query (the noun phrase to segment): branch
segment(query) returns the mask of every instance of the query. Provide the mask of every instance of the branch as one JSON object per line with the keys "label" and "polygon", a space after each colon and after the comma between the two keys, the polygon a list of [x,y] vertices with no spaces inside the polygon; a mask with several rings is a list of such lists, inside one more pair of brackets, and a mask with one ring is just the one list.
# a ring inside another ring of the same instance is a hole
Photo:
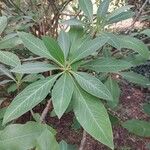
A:
{"label": "branch", "polygon": [[40,119],[41,123],[45,123],[45,119],[49,111],[51,111],[52,107],[52,100],[48,100],[47,104],[41,115]]}
{"label": "branch", "polygon": [[80,150],[84,150],[85,145],[86,141],[86,136],[87,134],[85,130],[84,129],[82,138],[81,143],[79,149]]}
{"label": "branch", "polygon": [[134,19],[131,25],[127,31],[127,33],[130,33],[132,30],[135,24],[138,20],[143,11],[143,10],[148,2],[149,2],[149,0],[145,0],[144,4],[142,6]]}

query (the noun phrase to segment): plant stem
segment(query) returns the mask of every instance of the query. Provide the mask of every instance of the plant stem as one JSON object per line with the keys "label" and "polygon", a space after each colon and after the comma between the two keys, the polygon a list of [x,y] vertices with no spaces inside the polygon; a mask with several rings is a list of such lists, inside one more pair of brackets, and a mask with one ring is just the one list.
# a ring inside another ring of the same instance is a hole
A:
{"label": "plant stem", "polygon": [[87,134],[85,130],[84,129],[82,138],[81,143],[79,149],[80,150],[84,150],[85,145],[86,141],[86,136]]}
{"label": "plant stem", "polygon": [[45,123],[45,119],[49,111],[51,111],[52,107],[52,100],[48,100],[47,104],[41,115],[40,119],[41,123]]}

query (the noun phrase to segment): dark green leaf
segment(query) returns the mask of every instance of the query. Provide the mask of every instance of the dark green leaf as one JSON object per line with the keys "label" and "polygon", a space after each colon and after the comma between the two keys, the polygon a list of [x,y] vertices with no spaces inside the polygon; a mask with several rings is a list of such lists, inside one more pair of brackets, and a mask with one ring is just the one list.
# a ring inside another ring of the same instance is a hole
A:
{"label": "dark green leaf", "polygon": [[3,150],[25,150],[30,149],[35,147],[36,138],[42,133],[43,127],[37,123],[33,122],[28,122],[28,123],[23,125],[19,124],[13,124],[8,126],[3,130],[0,133],[0,149]]}
{"label": "dark green leaf", "polygon": [[58,118],[61,118],[64,113],[69,105],[70,102],[72,97],[74,87],[73,82],[71,77],[68,73],[64,73],[58,80],[54,86],[54,87],[52,91],[52,99],[54,107],[55,113],[57,114]]}
{"label": "dark green leaf", "polygon": [[100,98],[112,101],[113,99],[111,94],[104,84],[101,81],[95,77],[86,73],[80,72],[76,72],[78,73],[73,72],[73,74],[78,83],[84,90],[93,95]]}
{"label": "dark green leaf", "polygon": [[59,34],[58,38],[58,42],[60,46],[64,53],[65,58],[67,59],[70,48],[70,44],[71,44],[68,33],[67,33],[63,31],[62,30]]}
{"label": "dark green leaf", "polygon": [[107,14],[110,2],[110,0],[103,0],[100,4],[98,8],[97,15],[97,17],[104,18],[106,15]]}
{"label": "dark green leaf", "polygon": [[82,90],[81,88],[77,87],[76,87],[74,91],[74,99],[73,97],[74,103],[74,112],[77,119],[84,129],[87,132],[96,139],[102,143],[106,145],[112,149],[114,149],[113,138],[111,124],[109,118],[109,117],[105,108],[101,101],[89,94]]}
{"label": "dark green leaf", "polygon": [[138,120],[132,119],[134,120],[129,120],[123,123],[122,126],[128,130],[130,132],[139,136],[144,137],[150,137],[150,122],[149,122]]}
{"label": "dark green leaf", "polygon": [[47,129],[45,129],[40,136],[40,137],[37,138],[38,147],[37,145],[38,149],[39,150],[59,150],[59,146],[56,140],[54,135]]}
{"label": "dark green leaf", "polygon": [[40,56],[45,57],[49,59],[53,59],[52,60],[54,59],[51,55],[49,51],[47,49],[42,40],[41,40],[37,38],[31,34],[23,32],[19,32],[18,34],[22,41],[25,47],[27,48],[33,53]]}
{"label": "dark green leaf", "polygon": [[149,115],[150,115],[150,104],[149,103],[145,103],[143,107],[144,112]]}
{"label": "dark green leaf", "polygon": [[53,38],[46,36],[42,37],[42,38],[45,45],[49,51],[49,53],[53,56],[51,57],[55,58],[55,62],[56,60],[62,64],[64,63],[64,56],[63,52],[57,42],[57,40],[56,42]]}
{"label": "dark green leaf", "polygon": [[108,102],[106,103],[110,106],[108,107],[114,108],[118,105],[119,101],[120,94],[121,92],[118,84],[117,81],[113,80],[110,76],[105,83],[106,86],[111,93],[111,94],[113,97],[113,101]]}
{"label": "dark green leaf", "polygon": [[97,59],[89,62],[87,63],[83,66],[84,68],[93,70],[97,72],[117,72],[123,70],[128,69],[132,67],[132,64],[126,61],[112,58],[100,58],[102,59]]}
{"label": "dark green leaf", "polygon": [[17,55],[14,54],[10,52],[4,51],[0,51],[0,62],[5,64],[8,65],[15,67],[16,67],[16,66],[21,64],[20,61],[20,60]]}
{"label": "dark green leaf", "polygon": [[134,72],[130,71],[131,72],[121,72],[120,75],[124,78],[130,82],[144,86],[149,86],[150,88],[150,80],[142,75],[138,74]]}
{"label": "dark green leaf", "polygon": [[0,16],[0,35],[2,33],[7,25],[7,17],[6,16],[2,16],[1,18]]}
{"label": "dark green leaf", "polygon": [[82,46],[78,48],[80,49],[75,49],[77,50],[72,53],[72,58],[71,56],[70,60],[72,63],[82,59],[92,54],[101,48],[108,40],[108,38],[98,37],[98,38],[93,39],[95,40],[88,40],[81,45]]}
{"label": "dark green leaf", "polygon": [[59,68],[51,64],[49,64],[42,62],[32,62],[30,63],[25,63],[16,67],[10,71],[12,72],[24,74],[36,73],[47,72],[45,71],[55,70]]}
{"label": "dark green leaf", "polygon": [[93,5],[91,1],[92,0],[79,0],[79,5],[81,9],[88,18],[92,21],[93,19]]}
{"label": "dark green leaf", "polygon": [[5,114],[4,117],[3,124],[5,124],[10,121],[19,117],[23,114],[30,110],[38,104],[47,96],[50,91],[50,90],[58,76],[58,75],[50,77],[49,77],[42,80],[37,81],[33,83],[28,86],[19,94],[18,94],[12,102],[7,109]]}

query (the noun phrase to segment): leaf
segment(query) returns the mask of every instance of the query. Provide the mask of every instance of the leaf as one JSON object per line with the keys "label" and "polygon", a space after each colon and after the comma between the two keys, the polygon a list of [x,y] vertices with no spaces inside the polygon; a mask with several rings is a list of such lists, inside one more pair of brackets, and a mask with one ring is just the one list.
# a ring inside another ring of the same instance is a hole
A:
{"label": "leaf", "polygon": [[22,80],[22,82],[33,82],[39,79],[44,79],[45,77],[41,74],[28,74],[30,75],[26,75]]}
{"label": "leaf", "polygon": [[5,64],[8,65],[15,67],[21,64],[20,60],[17,55],[14,54],[10,52],[4,51],[0,51],[0,62]]}
{"label": "leaf", "polygon": [[1,72],[7,76],[8,77],[15,81],[17,81],[15,79],[9,70],[2,65],[0,65],[0,72]]}
{"label": "leaf", "polygon": [[132,119],[134,120],[129,120],[123,123],[122,126],[128,130],[130,132],[136,135],[143,137],[150,137],[150,123],[145,121],[138,120]]}
{"label": "leaf", "polygon": [[4,114],[6,110],[6,107],[2,108],[0,110],[0,119],[3,119]]}
{"label": "leaf", "polygon": [[120,40],[119,41],[120,37],[119,36],[112,33],[104,32],[101,34],[101,37],[108,38],[108,42],[107,43],[116,48],[120,50],[121,49]]}
{"label": "leaf", "polygon": [[1,18],[0,16],[0,35],[2,33],[7,25],[7,17],[6,16],[2,16]]}
{"label": "leaf", "polygon": [[113,101],[108,102],[106,103],[110,106],[109,107],[113,108],[117,107],[117,106],[119,102],[120,93],[121,93],[119,86],[117,82],[118,81],[113,80],[110,76],[105,83],[106,86],[111,93],[113,97]]}
{"label": "leaf", "polygon": [[12,72],[24,74],[36,73],[47,72],[45,71],[55,70],[59,68],[51,64],[49,64],[42,62],[30,62],[32,63],[28,62],[30,63],[25,63],[16,67],[10,71]]}
{"label": "leaf", "polygon": [[75,146],[67,144],[65,141],[61,141],[59,144],[59,150],[77,150],[77,148]]}
{"label": "leaf", "polygon": [[75,53],[73,52],[80,48],[82,44],[84,44],[85,41],[89,40],[89,39],[88,35],[85,34],[83,28],[75,27],[71,27],[71,28],[68,33],[69,34],[70,42],[71,40],[70,50],[69,57],[73,54],[71,53]]}
{"label": "leaf", "polygon": [[106,15],[107,14],[110,2],[110,0],[103,0],[100,4],[97,11],[97,17],[104,18]]}
{"label": "leaf", "polygon": [[148,59],[150,57],[150,53],[148,48],[142,41],[132,37],[128,36],[120,36],[120,44],[122,48],[126,48],[134,50],[134,51],[139,53],[142,57]]}
{"label": "leaf", "polygon": [[46,58],[54,60],[53,59],[53,58],[47,49],[42,40],[41,40],[37,38],[31,34],[23,32],[18,32],[18,34],[22,41],[25,47],[31,51],[33,53],[42,57],[46,57]]}
{"label": "leaf", "polygon": [[149,38],[150,36],[150,29],[146,29],[140,33],[147,35]]}
{"label": "leaf", "polygon": [[94,53],[95,52],[105,44],[108,40],[108,38],[99,37],[97,38],[93,39],[95,40],[88,40],[81,45],[81,47],[72,53],[72,57],[70,59],[72,63],[84,58]]}
{"label": "leaf", "polygon": [[132,64],[126,61],[112,58],[100,58],[102,59],[97,59],[89,62],[87,63],[83,66],[84,68],[93,70],[97,72],[117,72],[123,70],[128,69],[132,67]]}
{"label": "leaf", "polygon": [[110,17],[108,20],[107,24],[110,24],[119,22],[133,17],[134,16],[134,12],[130,11],[126,11],[128,12],[123,12],[113,17]]}
{"label": "leaf", "polygon": [[25,113],[30,110],[42,101],[47,96],[50,91],[50,90],[58,76],[58,75],[50,77],[49,77],[42,80],[37,81],[33,83],[28,86],[19,94],[18,94],[12,102],[7,109],[5,114],[4,117],[3,124],[5,124],[10,121],[19,117]]}
{"label": "leaf", "polygon": [[52,38],[47,36],[43,36],[45,37],[42,37],[42,39],[45,45],[49,51],[49,52],[55,60],[53,61],[60,62],[62,65],[64,62],[64,55],[60,47],[57,42],[58,41],[56,41]]}
{"label": "leaf", "polygon": [[132,5],[128,5],[120,7],[112,12],[109,16],[109,18],[111,18],[117,16],[122,13],[125,12],[126,12],[131,8],[135,6]]}
{"label": "leaf", "polygon": [[77,26],[81,27],[85,25],[84,22],[81,21],[75,18],[70,18],[72,19],[66,20],[60,24],[63,25],[73,26]]}
{"label": "leaf", "polygon": [[81,9],[90,20],[91,21],[93,21],[93,5],[91,1],[92,0],[79,0],[79,5]]}
{"label": "leaf", "polygon": [[1,40],[0,43],[0,49],[8,49],[16,47],[18,45],[22,44],[22,42],[20,38],[16,37],[16,34],[11,34],[9,35],[8,35]]}
{"label": "leaf", "polygon": [[97,78],[86,73],[80,72],[76,72],[78,73],[73,72],[73,74],[78,83],[84,90],[93,95],[100,98],[112,101],[113,99],[111,94],[104,84],[98,79]]}
{"label": "leaf", "polygon": [[130,82],[144,86],[149,86],[150,88],[150,80],[142,75],[138,74],[134,72],[130,71],[131,72],[123,72],[119,73],[121,76]]}
{"label": "leaf", "polygon": [[143,106],[144,113],[148,114],[149,116],[150,114],[150,104],[149,103],[145,103]]}
{"label": "leaf", "polygon": [[59,45],[63,51],[65,58],[66,59],[67,59],[70,48],[70,43],[71,45],[70,41],[69,36],[66,32],[62,31],[59,33],[58,40]]}
{"label": "leaf", "polygon": [[38,150],[59,150],[59,146],[53,134],[47,129],[45,129],[40,136],[40,137],[37,138],[38,148]]}
{"label": "leaf", "polygon": [[112,149],[114,149],[113,140],[112,130],[111,125],[109,118],[109,117],[105,108],[101,101],[100,101],[96,98],[85,92],[81,89],[81,88],[77,87],[76,88],[74,91],[74,99],[73,97],[74,103],[74,112],[77,119],[84,129],[87,132],[96,139],[102,143],[106,145]]}
{"label": "leaf", "polygon": [[21,124],[13,124],[8,126],[3,130],[0,133],[0,149],[5,150],[25,150],[30,149],[35,147],[36,138],[40,135],[43,129],[41,125],[37,123],[33,122],[29,122],[23,125]]}
{"label": "leaf", "polygon": [[52,91],[52,100],[54,107],[55,112],[57,115],[59,119],[60,119],[66,110],[69,105],[70,102],[72,97],[74,87],[71,76],[67,73],[64,73],[58,80],[54,86],[53,90]]}

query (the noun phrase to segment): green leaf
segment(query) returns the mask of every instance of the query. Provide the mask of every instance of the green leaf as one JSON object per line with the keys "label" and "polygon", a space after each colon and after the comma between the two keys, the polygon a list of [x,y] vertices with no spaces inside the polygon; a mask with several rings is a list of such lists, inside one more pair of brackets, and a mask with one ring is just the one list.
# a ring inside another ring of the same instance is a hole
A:
{"label": "green leaf", "polygon": [[73,26],[77,26],[81,27],[85,25],[84,22],[81,21],[75,18],[70,18],[72,19],[66,20],[60,24],[64,25]]}
{"label": "green leaf", "polygon": [[150,29],[146,29],[140,33],[147,35],[149,38],[150,36]]}
{"label": "green leaf", "polygon": [[120,37],[119,36],[112,33],[104,32],[100,35],[103,36],[101,37],[108,38],[108,42],[107,43],[116,48],[120,50],[121,49],[120,40],[119,41]]}
{"label": "green leaf", "polygon": [[4,117],[3,124],[5,124],[10,121],[19,117],[25,113],[30,110],[42,101],[47,96],[50,91],[50,90],[58,76],[58,75],[50,77],[49,77],[42,80],[37,81],[33,83],[28,86],[19,94],[18,94],[12,102],[7,109],[5,114]]}
{"label": "green leaf", "polygon": [[72,27],[69,31],[70,32],[68,32],[71,43],[70,47],[70,51],[69,56],[71,56],[73,52],[80,48],[83,43],[84,45],[85,40],[86,42],[88,38],[89,41],[89,39],[88,35],[85,34],[83,28],[76,27]]}
{"label": "green leaf", "polygon": [[134,51],[139,53],[142,57],[148,59],[150,57],[150,53],[148,48],[142,41],[132,37],[128,36],[120,36],[120,44],[122,48],[126,48],[134,50]]}
{"label": "green leaf", "polygon": [[106,87],[108,88],[111,93],[113,97],[113,101],[108,102],[106,103],[110,106],[108,107],[114,108],[118,105],[119,101],[120,94],[121,92],[118,84],[117,81],[113,80],[110,76],[105,83]]}
{"label": "green leaf", "polygon": [[22,80],[22,82],[34,82],[39,79],[44,79],[45,77],[41,74],[28,74],[30,75],[26,75]]}
{"label": "green leaf", "polygon": [[79,0],[79,5],[81,9],[90,20],[91,21],[93,21],[93,5],[91,1],[92,0]]}
{"label": "green leaf", "polygon": [[7,25],[7,17],[6,16],[2,16],[1,18],[0,16],[0,35],[2,33]]}
{"label": "green leaf", "polygon": [[18,34],[22,41],[25,47],[27,48],[33,53],[40,56],[45,57],[49,59],[52,59],[53,61],[53,58],[47,49],[42,40],[41,40],[37,38],[31,34],[23,32],[18,32]]}
{"label": "green leaf", "polygon": [[98,38],[93,39],[95,40],[88,40],[81,45],[81,47],[72,53],[72,57],[70,59],[72,63],[84,58],[92,54],[101,48],[108,40],[108,38],[98,37]]}
{"label": "green leaf", "polygon": [[149,103],[145,103],[143,106],[144,113],[148,114],[149,116],[150,114],[150,104]]}
{"label": "green leaf", "polygon": [[126,11],[128,12],[123,12],[113,17],[111,17],[109,18],[107,23],[109,24],[116,23],[120,21],[122,21],[133,17],[134,16],[134,12],[130,11]]}
{"label": "green leaf", "polygon": [[3,150],[25,150],[30,149],[35,147],[36,143],[36,139],[41,133],[43,129],[44,128],[40,125],[34,122],[29,122],[23,125],[21,124],[13,124],[8,126],[3,130],[0,133],[0,149]]}
{"label": "green leaf", "polygon": [[104,84],[101,81],[95,77],[86,73],[80,72],[76,72],[78,73],[73,72],[73,74],[78,83],[84,90],[93,95],[100,98],[112,101],[113,99],[111,94]]}
{"label": "green leaf", "polygon": [[123,72],[119,73],[121,76],[130,82],[144,86],[149,86],[150,88],[150,80],[142,75],[138,74],[134,72],[130,71],[131,72]]}
{"label": "green leaf", "polygon": [[110,2],[110,0],[103,0],[100,4],[97,11],[97,17],[102,18],[104,18],[106,15],[107,14]]}
{"label": "green leaf", "polygon": [[70,102],[72,97],[74,87],[71,76],[67,73],[64,73],[58,80],[54,86],[54,87],[52,91],[52,100],[54,107],[55,113],[57,114],[58,118],[61,118],[64,113],[69,105]]}
{"label": "green leaf", "polygon": [[75,146],[67,144],[65,141],[61,141],[59,144],[59,150],[77,150],[77,148]]}
{"label": "green leaf", "polygon": [[63,52],[58,44],[59,43],[52,38],[47,36],[43,36],[45,37],[42,37],[42,39],[45,45],[49,51],[51,55],[52,55],[56,62],[58,61],[59,62],[62,64],[64,63],[64,56]]}
{"label": "green leaf", "polygon": [[143,137],[150,137],[150,123],[145,121],[138,120],[132,119],[134,120],[129,120],[123,123],[122,126],[128,130],[130,132],[136,135]]}
{"label": "green leaf", "polygon": [[102,59],[97,59],[89,62],[87,63],[83,66],[84,68],[93,70],[97,72],[117,72],[123,70],[128,69],[132,67],[132,64],[126,61],[112,58],[100,58]]}
{"label": "green leaf", "polygon": [[7,76],[8,77],[15,81],[16,81],[12,74],[11,73],[8,69],[1,65],[0,66],[0,72],[1,72]]}
{"label": "green leaf", "polygon": [[56,140],[54,135],[47,129],[45,129],[40,136],[40,137],[37,138],[38,147],[37,145],[38,149],[39,150],[59,150],[59,146]]}
{"label": "green leaf", "polygon": [[7,107],[3,107],[5,108],[1,108],[0,111],[0,119],[3,119],[3,117],[5,113]]}
{"label": "green leaf", "polygon": [[9,35],[8,35],[1,40],[0,43],[0,49],[8,49],[16,47],[18,45],[22,44],[22,42],[20,38],[16,37],[16,34],[11,34]]}
{"label": "green leaf", "polygon": [[69,37],[69,36],[66,32],[62,31],[59,33],[58,40],[58,42],[60,46],[63,51],[65,58],[66,59],[67,59],[70,48],[70,44],[71,44]]}
{"label": "green leaf", "polygon": [[96,139],[102,143],[106,145],[112,149],[114,149],[113,138],[111,124],[109,118],[109,117],[105,108],[101,101],[89,94],[83,91],[81,88],[77,87],[76,88],[74,91],[74,112],[77,119],[84,129],[87,132]]}
{"label": "green leaf", "polygon": [[112,12],[109,16],[109,18],[111,18],[117,16],[122,13],[125,12],[127,12],[131,7],[132,9],[133,5],[128,5],[120,7]]}
{"label": "green leaf", "polygon": [[30,62],[32,63],[28,62],[30,63],[25,63],[16,67],[10,71],[12,72],[24,74],[36,73],[47,72],[45,71],[55,70],[59,68],[51,64],[49,64],[42,62]]}
{"label": "green leaf", "polygon": [[21,64],[20,60],[17,55],[14,54],[10,52],[4,51],[0,51],[0,62],[5,64],[8,65],[15,67]]}

